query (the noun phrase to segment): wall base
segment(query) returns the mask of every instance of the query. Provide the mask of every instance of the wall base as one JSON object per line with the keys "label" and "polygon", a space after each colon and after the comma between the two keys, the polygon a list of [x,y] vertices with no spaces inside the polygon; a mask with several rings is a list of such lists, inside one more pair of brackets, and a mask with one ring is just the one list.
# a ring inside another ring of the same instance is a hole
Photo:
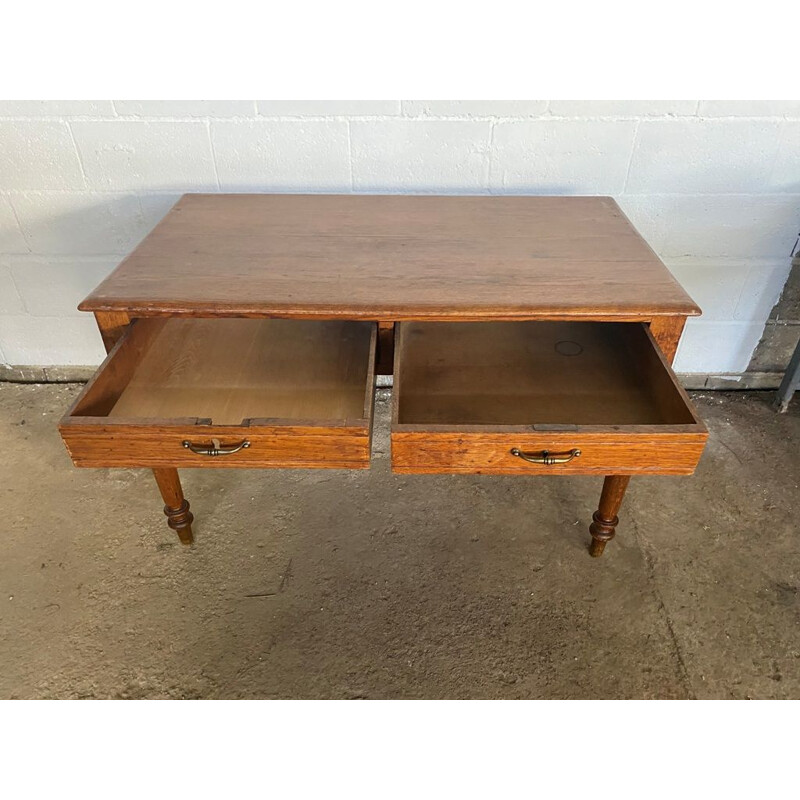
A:
{"label": "wall base", "polygon": [[[783,377],[783,372],[747,372],[740,375],[679,374],[678,378],[684,387],[691,390],[760,390],[777,389]],[[4,365],[0,364],[0,382],[31,383],[62,383],[85,382],[89,380],[96,370],[97,366],[48,366]],[[377,387],[389,387],[393,385],[391,376],[377,376]]]}
{"label": "wall base", "polygon": [[0,364],[0,382],[33,383],[60,383],[87,382],[97,370],[97,366],[43,366],[9,365]]}

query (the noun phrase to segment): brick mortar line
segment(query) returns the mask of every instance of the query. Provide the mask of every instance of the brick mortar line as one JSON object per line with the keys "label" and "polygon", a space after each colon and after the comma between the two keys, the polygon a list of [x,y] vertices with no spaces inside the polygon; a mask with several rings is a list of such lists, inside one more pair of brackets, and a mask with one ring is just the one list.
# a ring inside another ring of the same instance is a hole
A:
{"label": "brick mortar line", "polygon": [[31,242],[24,230],[16,208],[11,200],[10,196],[4,194],[3,196],[8,200],[8,204],[10,208],[20,234],[28,248],[28,254],[33,253]]}
{"label": "brick mortar line", "polygon": [[221,191],[221,184],[218,167],[216,150],[210,122],[209,121],[206,125],[207,136],[212,163],[217,187],[218,191]]}
{"label": "brick mortar line", "polygon": [[622,192],[621,196],[625,195],[627,191],[629,181],[634,158],[637,151],[637,147],[639,143],[639,133],[641,120],[638,120],[635,125],[631,143],[631,147],[622,187]]}
{"label": "brick mortar line", "polygon": [[487,186],[492,187],[495,179],[496,164],[495,161],[495,135],[497,123],[493,119],[490,123],[489,134],[487,167],[486,172],[486,180]]}
{"label": "brick mortar line", "polygon": [[12,270],[9,267],[6,271],[13,289],[22,308],[26,313],[22,315],[13,315],[3,314],[2,317],[19,316],[31,316],[28,306],[23,297]]}
{"label": "brick mortar line", "polygon": [[355,189],[355,179],[353,167],[353,152],[352,143],[353,141],[351,123],[348,119],[346,129],[347,139],[348,170],[350,193],[354,193]]}
{"label": "brick mortar line", "polygon": [[84,186],[88,186],[88,179],[80,149],[75,138],[74,132],[72,128],[71,123],[68,121],[65,122],[74,150],[79,166],[80,171],[84,182]]}

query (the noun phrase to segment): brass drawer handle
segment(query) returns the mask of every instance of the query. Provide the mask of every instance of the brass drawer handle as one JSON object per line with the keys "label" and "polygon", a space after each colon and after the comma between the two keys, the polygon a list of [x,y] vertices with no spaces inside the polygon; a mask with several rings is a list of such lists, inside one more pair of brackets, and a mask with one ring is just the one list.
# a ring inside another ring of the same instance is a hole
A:
{"label": "brass drawer handle", "polygon": [[249,441],[245,440],[237,445],[233,445],[229,447],[223,447],[218,438],[211,438],[211,445],[197,445],[187,440],[182,441],[182,447],[190,450],[194,453],[201,455],[213,456],[228,455],[238,452],[251,446]]}
{"label": "brass drawer handle", "polygon": [[547,465],[562,464],[568,463],[581,455],[580,449],[573,449],[564,454],[552,454],[546,450],[540,451],[537,453],[527,453],[522,451],[517,448],[510,449],[511,454],[531,463]]}

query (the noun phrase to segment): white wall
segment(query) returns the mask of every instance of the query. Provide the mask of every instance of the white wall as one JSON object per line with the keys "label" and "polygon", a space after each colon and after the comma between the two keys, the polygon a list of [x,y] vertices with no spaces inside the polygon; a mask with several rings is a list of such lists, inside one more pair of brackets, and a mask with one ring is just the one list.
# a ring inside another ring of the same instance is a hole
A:
{"label": "white wall", "polygon": [[91,316],[77,312],[75,306],[155,224],[180,194],[189,191],[433,192],[487,194],[612,194],[704,311],[704,318],[690,321],[675,364],[679,372],[736,373],[744,371],[790,268],[789,254],[800,225],[800,101],[551,101],[4,101],[0,102],[0,362],[15,365],[81,365],[98,363],[103,351]]}

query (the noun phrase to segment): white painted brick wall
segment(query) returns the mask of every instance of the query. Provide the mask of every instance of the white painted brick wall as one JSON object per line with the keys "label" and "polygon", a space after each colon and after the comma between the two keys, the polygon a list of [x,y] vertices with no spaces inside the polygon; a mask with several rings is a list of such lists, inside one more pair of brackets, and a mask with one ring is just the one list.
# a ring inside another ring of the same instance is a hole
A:
{"label": "white painted brick wall", "polygon": [[771,257],[787,262],[800,222],[800,193],[796,195],[660,195],[618,195],[621,206],[650,244],[664,259],[689,256],[725,259]]}
{"label": "white painted brick wall", "polygon": [[28,245],[23,235],[10,200],[8,197],[0,196],[0,253],[24,253],[29,251]]}
{"label": "white painted brick wall", "polygon": [[0,262],[0,317],[25,315],[26,311],[19,293],[11,274],[10,266],[6,263]]}
{"label": "white painted brick wall", "polygon": [[767,190],[771,171],[777,153],[779,129],[782,123],[774,120],[712,120],[696,119],[646,120],[640,123],[625,190],[626,193],[733,194]]}
{"label": "white painted brick wall", "polygon": [[103,351],[91,317],[74,310],[78,302],[157,222],[182,192],[190,191],[301,191],[514,194],[612,194],[706,314],[690,322],[675,363],[679,372],[732,373],[744,371],[789,271],[789,254],[800,225],[800,101],[424,101],[420,100],[310,101],[0,101],[0,362],[16,365],[78,365],[98,363]]}
{"label": "white painted brick wall", "polygon": [[48,117],[115,116],[113,101],[62,101],[33,100],[29,101],[2,101],[2,116],[33,118]]}
{"label": "white painted brick wall", "polygon": [[242,117],[253,117],[255,109],[255,101],[168,101],[158,100],[156,101],[115,101],[114,106],[116,113],[121,116],[129,116],[141,118],[173,118]]}
{"label": "white painted brick wall", "polygon": [[7,363],[14,365],[51,365],[80,366],[100,363],[105,355],[92,315],[84,314],[66,317],[38,317],[23,315],[0,316],[0,345]]}
{"label": "white painted brick wall", "polygon": [[70,122],[88,187],[93,189],[111,191],[150,191],[179,190],[183,187],[190,191],[212,191],[218,188],[208,126],[207,122],[194,120],[172,121],[118,121]]}
{"label": "white painted brick wall", "polygon": [[350,116],[391,116],[400,114],[400,101],[393,100],[383,101],[284,101],[257,101],[257,111],[260,116],[283,117]]}
{"label": "white painted brick wall", "polygon": [[529,122],[500,122],[494,128],[491,168],[491,189],[497,193],[584,194],[619,195],[624,189],[637,122],[631,120],[540,120]]}
{"label": "white painted brick wall", "polygon": [[211,136],[220,186],[223,191],[324,192],[347,192],[351,190],[350,165],[347,122],[336,120],[315,120],[255,121],[243,120],[232,122],[211,122]]}
{"label": "white painted brick wall", "polygon": [[596,101],[552,100],[549,104],[549,113],[554,116],[563,116],[584,118],[589,117],[644,117],[679,115],[681,116],[694,115],[699,101],[687,100],[647,101],[638,100]]}
{"label": "white painted brick wall", "polygon": [[402,110],[404,115],[409,117],[426,116],[451,118],[452,117],[479,118],[513,117],[520,118],[541,116],[547,111],[548,101],[456,101],[436,100],[434,101],[402,101]]}
{"label": "white painted brick wall", "polygon": [[69,125],[62,121],[36,120],[0,120],[0,187],[4,191],[49,190],[81,190],[86,184]]}
{"label": "white painted brick wall", "polygon": [[30,252],[37,254],[80,255],[126,254],[138,242],[149,229],[144,225],[137,195],[76,192],[26,192],[14,194],[10,200]]}
{"label": "white painted brick wall", "polygon": [[406,192],[483,193],[488,192],[491,126],[489,122],[396,119],[384,121],[355,121],[350,123],[353,190],[361,192]]}
{"label": "white painted brick wall", "polygon": [[0,263],[6,266],[26,313],[32,316],[57,317],[71,317],[77,303],[111,272],[118,262],[116,256],[68,258],[0,256]]}

